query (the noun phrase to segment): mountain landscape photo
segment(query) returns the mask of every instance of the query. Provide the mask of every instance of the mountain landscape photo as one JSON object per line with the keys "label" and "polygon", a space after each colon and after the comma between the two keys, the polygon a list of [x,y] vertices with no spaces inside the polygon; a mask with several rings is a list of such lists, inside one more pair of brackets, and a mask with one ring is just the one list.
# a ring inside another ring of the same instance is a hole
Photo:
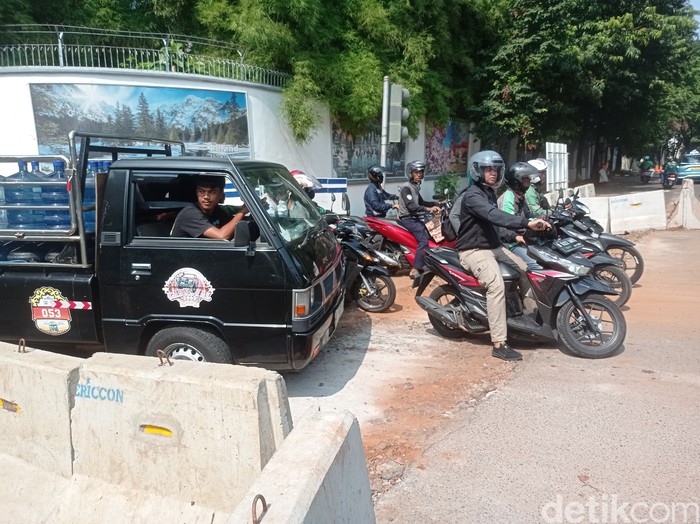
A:
{"label": "mountain landscape photo", "polygon": [[40,154],[68,154],[68,135],[71,130],[116,135],[133,138],[129,143],[139,144],[138,138],[155,138],[183,142],[187,150],[202,155],[224,155],[245,158],[250,157],[246,93],[177,88],[82,84],[32,84],[30,87]]}

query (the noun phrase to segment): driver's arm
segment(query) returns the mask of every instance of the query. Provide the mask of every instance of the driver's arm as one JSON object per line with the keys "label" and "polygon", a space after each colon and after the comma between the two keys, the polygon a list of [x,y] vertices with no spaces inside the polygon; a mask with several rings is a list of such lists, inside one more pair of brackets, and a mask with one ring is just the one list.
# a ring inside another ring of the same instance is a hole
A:
{"label": "driver's arm", "polygon": [[212,226],[203,232],[202,236],[208,238],[226,240],[231,240],[234,236],[236,224],[242,220],[248,212],[248,208],[244,205],[239,212],[235,214],[229,222],[220,227]]}

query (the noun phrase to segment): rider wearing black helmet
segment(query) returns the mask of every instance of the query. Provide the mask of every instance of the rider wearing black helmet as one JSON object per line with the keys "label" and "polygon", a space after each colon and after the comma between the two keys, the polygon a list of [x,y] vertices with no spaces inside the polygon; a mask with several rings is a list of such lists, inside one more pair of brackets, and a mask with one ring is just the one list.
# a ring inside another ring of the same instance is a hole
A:
{"label": "rider wearing black helmet", "polygon": [[[523,216],[510,215],[498,209],[495,189],[502,183],[505,173],[505,165],[500,155],[493,151],[481,151],[470,157],[468,165],[468,175],[473,183],[466,191],[460,207],[460,226],[455,246],[460,251],[460,264],[473,274],[478,281],[486,290],[486,302],[490,334],[493,347],[492,356],[505,360],[522,360],[521,354],[509,347],[506,342],[507,336],[506,308],[504,283],[498,262],[502,262],[518,268],[521,274],[520,283],[520,292],[523,297],[529,288],[529,281],[525,273],[526,265],[521,259],[504,247],[501,241],[500,228],[516,229],[529,227],[534,230],[540,230],[548,227],[547,223],[539,219],[530,221]],[[526,321],[514,317],[512,321]]]}
{"label": "rider wearing black helmet", "polygon": [[[530,164],[525,162],[516,162],[509,167],[505,175],[505,182],[507,189],[499,199],[499,207],[506,213],[523,216],[530,220],[534,219],[525,198],[525,194],[530,187],[532,179],[538,175],[538,170]],[[502,229],[502,239],[510,250],[526,262],[528,271],[537,270],[543,267],[528,255],[524,237],[515,231]]]}
{"label": "rider wearing black helmet", "polygon": [[423,252],[428,247],[429,237],[422,216],[427,210],[437,214],[440,209],[435,202],[423,200],[420,194],[420,186],[424,176],[425,168],[425,163],[420,161],[412,161],[407,164],[405,172],[408,181],[400,187],[399,198],[399,223],[409,231],[417,240],[417,245],[414,263],[409,276],[414,279],[423,268],[424,260]]}
{"label": "rider wearing black helmet", "polygon": [[383,189],[382,185],[385,171],[383,167],[376,165],[372,165],[368,170],[367,175],[369,182],[364,194],[365,211],[367,216],[381,217],[385,217],[388,211],[393,208],[398,209],[398,205],[388,205],[385,200],[396,199],[397,195],[390,194]]}

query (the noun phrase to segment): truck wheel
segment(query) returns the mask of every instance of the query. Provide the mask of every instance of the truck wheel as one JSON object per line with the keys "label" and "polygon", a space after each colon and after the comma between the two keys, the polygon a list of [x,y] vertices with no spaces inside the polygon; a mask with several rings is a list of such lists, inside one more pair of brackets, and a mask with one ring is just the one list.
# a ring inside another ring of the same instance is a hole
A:
{"label": "truck wheel", "polygon": [[146,351],[146,356],[157,356],[157,350],[163,350],[168,357],[175,360],[187,360],[199,362],[232,363],[232,357],[228,345],[217,335],[211,332],[196,328],[186,327],[175,327],[161,330],[154,335],[149,342]]}

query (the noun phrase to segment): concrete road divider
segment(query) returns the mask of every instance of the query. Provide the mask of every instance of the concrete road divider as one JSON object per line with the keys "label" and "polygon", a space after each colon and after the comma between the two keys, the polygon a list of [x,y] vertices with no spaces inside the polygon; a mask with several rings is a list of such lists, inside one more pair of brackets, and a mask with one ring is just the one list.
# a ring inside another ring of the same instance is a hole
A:
{"label": "concrete road divider", "polygon": [[[315,412],[303,418],[293,431],[285,383],[279,374],[257,368],[179,361],[161,366],[156,358],[99,353],[86,360],[35,350],[19,354],[14,346],[0,343],[0,465],[4,487],[0,523],[31,522],[73,523],[88,518],[93,521],[130,524],[136,522],[250,522],[251,492],[269,494],[269,518],[260,522],[314,522],[375,522],[365,459],[357,421],[350,413],[334,414]],[[247,507],[245,519],[236,519],[240,507]]]}
{"label": "concrete road divider", "polygon": [[81,366],[72,415],[73,443],[75,450],[74,473],[92,478],[99,478],[109,483],[142,490],[160,496],[184,497],[196,504],[231,510],[253,482],[287,435],[292,426],[284,381],[279,374],[257,368],[176,361],[173,366],[158,364],[158,359],[128,355],[97,353]]}
{"label": "concrete road divider", "polygon": [[687,229],[700,229],[700,203],[695,196],[694,183],[693,179],[683,179],[678,205],[671,215],[668,223],[669,227],[683,227]]}
{"label": "concrete road divider", "polygon": [[251,510],[255,511],[261,523],[270,524],[354,523],[371,524],[375,522],[371,493],[363,447],[358,422],[350,412],[334,413],[323,413],[310,409],[304,415],[298,426],[293,430],[231,515],[228,524],[238,524],[250,518]]}
{"label": "concrete road divider", "polygon": [[0,453],[7,454],[32,464],[40,465],[47,472],[70,478],[73,472],[73,451],[71,437],[70,413],[73,405],[73,392],[78,381],[78,371],[82,359],[30,349],[23,353],[18,352],[17,346],[3,343],[0,349]]}
{"label": "concrete road divider", "polygon": [[633,193],[609,198],[610,216],[610,232],[615,234],[638,230],[651,229],[666,229],[667,223],[663,189],[645,192]]}

